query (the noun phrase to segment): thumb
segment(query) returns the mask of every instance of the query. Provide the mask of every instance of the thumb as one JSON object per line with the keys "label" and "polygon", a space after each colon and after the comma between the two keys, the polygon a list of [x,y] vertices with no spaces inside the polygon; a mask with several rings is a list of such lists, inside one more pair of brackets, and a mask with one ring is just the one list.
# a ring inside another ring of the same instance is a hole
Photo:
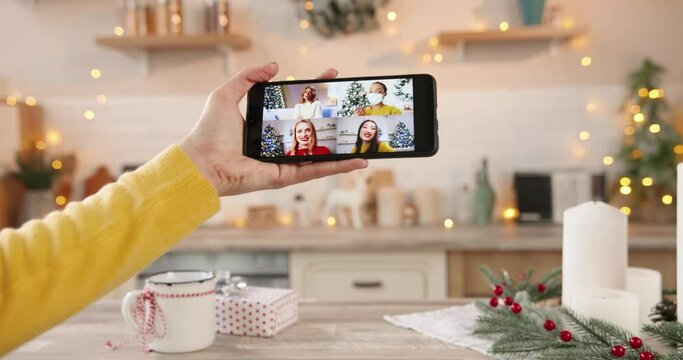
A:
{"label": "thumb", "polygon": [[221,96],[237,104],[246,94],[253,85],[258,82],[266,82],[273,78],[277,74],[279,67],[276,62],[272,62],[262,66],[243,69],[226,82],[217,88],[215,92]]}

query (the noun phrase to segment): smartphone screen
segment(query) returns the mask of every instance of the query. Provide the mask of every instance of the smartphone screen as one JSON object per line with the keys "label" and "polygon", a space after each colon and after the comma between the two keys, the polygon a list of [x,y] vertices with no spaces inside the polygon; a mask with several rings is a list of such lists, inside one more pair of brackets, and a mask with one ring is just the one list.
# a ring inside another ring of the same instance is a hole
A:
{"label": "smartphone screen", "polygon": [[336,159],[350,157],[394,157],[417,156],[435,148],[434,140],[424,140],[425,135],[434,139],[435,118],[434,113],[435,101],[427,99],[429,93],[416,91],[425,86],[423,75],[406,76],[264,83],[254,87],[249,95],[247,141],[252,144],[244,152],[259,159],[294,161],[305,159]]}

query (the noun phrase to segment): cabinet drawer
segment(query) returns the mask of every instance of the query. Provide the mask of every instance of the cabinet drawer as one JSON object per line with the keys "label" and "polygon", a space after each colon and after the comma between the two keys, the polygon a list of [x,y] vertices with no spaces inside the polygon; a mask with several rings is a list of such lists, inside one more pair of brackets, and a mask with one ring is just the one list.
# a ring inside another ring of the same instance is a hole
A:
{"label": "cabinet drawer", "polygon": [[293,286],[303,297],[335,301],[363,301],[440,299],[446,296],[445,254],[440,252],[433,253],[345,253],[341,254],[311,253],[292,253],[290,261],[290,280]]}

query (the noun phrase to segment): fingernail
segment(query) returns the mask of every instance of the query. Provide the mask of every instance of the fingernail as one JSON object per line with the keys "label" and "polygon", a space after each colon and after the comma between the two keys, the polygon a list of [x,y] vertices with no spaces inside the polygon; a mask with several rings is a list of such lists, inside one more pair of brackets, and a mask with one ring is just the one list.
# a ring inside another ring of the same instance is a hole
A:
{"label": "fingernail", "polygon": [[277,64],[277,62],[273,61],[269,63],[270,65]]}

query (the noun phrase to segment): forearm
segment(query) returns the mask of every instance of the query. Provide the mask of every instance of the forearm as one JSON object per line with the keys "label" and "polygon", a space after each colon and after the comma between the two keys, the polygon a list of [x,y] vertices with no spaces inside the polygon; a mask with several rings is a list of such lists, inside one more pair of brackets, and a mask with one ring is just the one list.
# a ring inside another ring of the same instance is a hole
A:
{"label": "forearm", "polygon": [[220,207],[215,190],[180,148],[175,145],[135,172],[124,175],[115,183],[108,185],[95,195],[81,202],[72,203],[63,211],[50,214],[45,220],[29,222],[20,229],[0,231],[0,355],[67,318],[111,290],[167,251],[178,241],[203,222]]}

